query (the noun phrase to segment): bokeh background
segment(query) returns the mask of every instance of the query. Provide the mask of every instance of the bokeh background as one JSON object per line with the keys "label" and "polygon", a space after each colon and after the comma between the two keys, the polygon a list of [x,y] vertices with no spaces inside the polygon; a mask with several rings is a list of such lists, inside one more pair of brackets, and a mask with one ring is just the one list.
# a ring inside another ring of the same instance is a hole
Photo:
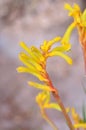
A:
{"label": "bokeh background", "polygon": [[[45,39],[50,40],[58,35],[62,36],[64,33],[67,27],[71,22],[72,18],[68,17],[68,12],[64,8],[64,4],[67,2],[72,4],[78,3],[82,9],[86,8],[86,0],[29,0],[0,0],[0,130],[52,130],[48,124],[43,120],[41,116],[40,111],[35,101],[35,97],[38,92],[35,88],[30,87],[27,85],[27,81],[31,80],[31,81],[36,79],[33,76],[25,74],[18,74],[15,69],[22,63],[18,59],[18,53],[22,50],[19,46],[19,41],[24,41],[29,46],[34,45],[38,47]],[[52,58],[48,61],[48,65],[47,69],[54,84],[58,89],[62,100],[65,106],[75,107],[77,111],[82,117],[82,105],[85,100],[85,94],[83,90],[83,85],[86,81],[83,78],[84,72],[84,68],[82,52],[81,48],[79,44],[78,35],[76,30],[72,33],[71,39],[72,49],[69,53],[73,60],[73,65],[69,66],[64,60],[58,57],[56,58]],[[54,110],[49,110],[48,113],[52,119],[53,119],[60,130],[68,130],[67,126],[65,125],[63,116],[61,113]]]}

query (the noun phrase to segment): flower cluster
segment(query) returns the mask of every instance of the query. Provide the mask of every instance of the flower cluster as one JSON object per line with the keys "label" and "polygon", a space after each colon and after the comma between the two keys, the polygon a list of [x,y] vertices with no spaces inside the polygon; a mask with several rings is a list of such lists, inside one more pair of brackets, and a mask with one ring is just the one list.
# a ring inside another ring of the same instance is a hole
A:
{"label": "flower cluster", "polygon": [[[74,25],[74,28],[77,28],[79,35],[79,37],[81,45],[83,51],[85,66],[85,71],[86,69],[86,8],[82,13],[80,8],[79,5],[75,4],[74,4],[73,8],[71,5],[67,4],[65,4],[65,10],[66,8],[69,12],[69,16],[72,16],[74,20],[72,24],[68,27],[70,31],[71,25]],[[86,128],[86,114],[85,109],[83,115],[84,119],[81,119],[79,115],[77,113],[73,107],[71,111],[71,112],[73,120],[74,120],[74,128],[78,128],[76,129],[81,128]],[[72,30],[71,31],[72,33]]]}
{"label": "flower cluster", "polygon": [[[29,81],[28,84],[31,86],[41,90],[41,91],[36,97],[36,101],[38,104],[40,108],[42,116],[43,116],[53,128],[55,130],[57,130],[57,128],[53,122],[49,119],[45,111],[45,109],[50,108],[56,109],[57,110],[62,111],[65,117],[70,130],[72,130],[80,128],[86,128],[86,117],[85,115],[84,117],[85,120],[81,119],[79,115],[77,113],[74,108],[71,109],[67,108],[65,109],[64,105],[63,105],[59,96],[58,91],[53,85],[51,80],[47,72],[46,67],[47,63],[47,59],[54,56],[59,56],[66,60],[68,64],[72,64],[72,59],[64,53],[71,49],[70,38],[73,29],[77,27],[79,34],[79,36],[80,40],[84,55],[85,67],[86,69],[86,10],[82,13],[79,6],[76,4],[75,3],[73,7],[68,4],[65,4],[65,7],[68,11],[69,9],[69,16],[71,16],[75,19],[74,20],[70,26],[68,28],[65,33],[63,37],[59,37],[59,36],[49,41],[47,41],[45,40],[40,47],[41,48],[37,48],[34,46],[29,47],[23,42],[21,42],[20,45],[24,50],[25,51],[21,52],[20,51],[19,58],[24,65],[17,68],[17,71],[21,73],[22,72],[28,73],[31,74],[37,78],[42,82],[38,83],[40,82]],[[58,103],[59,104],[52,102],[51,101],[50,97],[51,91]],[[72,126],[72,123],[68,115],[67,114],[70,110],[74,123]],[[55,44],[61,43],[55,47],[52,46]]]}
{"label": "flower cluster", "polygon": [[[43,112],[45,108],[51,108],[56,109],[60,111],[61,111],[61,109],[59,105],[55,103],[51,103],[50,100],[50,92],[54,92],[57,91],[55,87],[53,85],[46,70],[46,63],[48,58],[51,57],[55,56],[59,56],[63,58],[70,64],[72,64],[72,59],[68,56],[65,53],[65,52],[70,50],[71,46],[71,44],[69,42],[69,38],[71,34],[70,29],[68,29],[64,35],[63,38],[59,37],[57,37],[49,41],[44,41],[42,45],[40,47],[40,49],[39,49],[34,46],[29,47],[23,42],[20,43],[20,46],[26,51],[20,52],[19,57],[19,58],[22,62],[24,65],[17,68],[17,71],[21,73],[22,72],[30,73],[31,74],[38,78],[41,82],[41,83],[30,81],[28,83],[29,85],[41,90],[43,91],[39,93],[36,98],[36,101],[40,107],[41,111],[42,114],[45,119],[44,113],[45,112]],[[52,48],[53,45],[58,42],[60,42],[61,45],[57,46],[54,48]],[[66,109],[67,111],[69,110],[67,109]],[[73,28],[72,26],[71,29]],[[49,120],[48,122],[50,123]]]}
{"label": "flower cluster", "polygon": [[82,13],[80,7],[76,4],[74,4],[73,8],[71,5],[67,4],[65,4],[65,8],[69,11],[69,16],[72,16],[74,19],[73,23],[78,30],[80,43],[83,51],[85,66],[85,71],[86,69],[86,8]]}

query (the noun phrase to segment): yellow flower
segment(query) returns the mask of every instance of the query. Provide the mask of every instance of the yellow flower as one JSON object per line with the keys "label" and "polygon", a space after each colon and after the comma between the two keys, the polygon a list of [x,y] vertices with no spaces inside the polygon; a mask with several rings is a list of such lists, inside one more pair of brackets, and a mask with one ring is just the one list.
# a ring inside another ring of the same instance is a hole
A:
{"label": "yellow flower", "polygon": [[[57,37],[49,41],[44,41],[44,42],[41,46],[40,48],[43,53],[43,54],[45,57],[46,58],[54,56],[59,56],[63,58],[70,64],[72,64],[72,59],[70,57],[63,53],[65,52],[69,50],[70,50],[71,46],[71,43],[70,45],[68,37],[70,37],[69,34],[71,32],[67,32],[69,33],[65,33],[67,34],[62,37],[64,38],[58,37]],[[58,42],[59,42],[61,43],[61,46],[58,46],[52,49],[52,47],[51,49],[52,45],[53,45]]]}
{"label": "yellow flower", "polygon": [[[28,83],[29,85],[38,89],[42,90],[42,92],[37,95],[36,100],[41,109],[42,110],[47,108],[51,108],[61,111],[61,109],[58,104],[54,103],[50,103],[50,92],[54,92],[56,91],[52,84],[52,83],[46,70],[46,63],[48,58],[54,56],[60,56],[66,60],[69,64],[72,64],[72,59],[65,54],[63,53],[70,50],[71,46],[69,42],[69,38],[71,33],[71,29],[74,27],[72,25],[67,31],[63,37],[64,38],[58,37],[57,37],[49,41],[44,41],[44,42],[40,47],[40,49],[36,48],[35,46],[29,47],[23,42],[20,43],[20,45],[25,51],[26,52],[21,52],[19,55],[20,62],[21,61],[24,65],[25,66],[21,66],[17,68],[17,71],[21,73],[22,72],[30,73],[31,74],[38,78],[43,83],[39,83],[30,81]],[[54,48],[51,47],[56,43],[59,42],[61,43],[61,45]],[[67,110],[68,112],[68,109]]]}
{"label": "yellow flower", "polygon": [[75,28],[76,26],[78,30],[80,43],[83,51],[85,66],[85,72],[86,70],[86,9],[82,12],[79,6],[80,5],[74,4],[73,8],[71,5],[67,4],[65,4],[65,7],[68,11],[69,9],[69,16],[72,16],[74,18],[74,22],[73,23],[75,24]]}
{"label": "yellow flower", "polygon": [[53,108],[54,109],[61,111],[61,110],[60,106],[56,103],[50,103],[50,92],[46,91],[44,91],[40,93],[36,96],[36,101],[39,105],[41,109]]}
{"label": "yellow flower", "polygon": [[68,11],[69,9],[69,16],[72,16],[74,18],[74,22],[76,26],[78,29],[80,37],[82,37],[83,34],[81,33],[84,33],[84,30],[86,34],[86,8],[82,13],[80,8],[79,5],[75,4],[74,3],[74,7],[70,6],[69,4],[65,4],[65,7]]}
{"label": "yellow flower", "polygon": [[21,52],[19,55],[19,59],[21,60],[24,65],[25,66],[21,66],[17,68],[17,71],[20,72],[26,72],[31,74],[35,76],[40,80],[46,82],[48,81],[46,71],[46,61],[48,57],[56,56],[60,56],[64,58],[70,65],[72,62],[71,58],[69,57],[65,54],[62,52],[68,51],[70,48],[70,44],[65,42],[65,44],[63,44],[63,43],[66,39],[63,42],[61,41],[62,43],[62,45],[54,48],[52,49],[51,50],[52,45],[59,41],[63,39],[59,38],[61,37],[57,37],[51,40],[46,42],[44,41],[45,42],[41,45],[40,49],[37,48],[33,46],[31,47],[27,47],[27,45],[23,42],[20,43],[20,45],[25,51],[26,52]]}
{"label": "yellow flower", "polygon": [[[80,38],[82,38],[83,37],[84,39],[83,35],[86,36],[86,8],[82,13],[80,8],[79,5],[76,4],[75,3],[73,8],[71,5],[67,4],[65,4],[65,9],[69,10],[69,16],[72,16],[74,18],[74,22],[76,26],[78,29]],[[84,35],[84,33],[85,33],[85,34]]]}
{"label": "yellow flower", "polygon": [[79,115],[75,110],[73,107],[71,110],[71,114],[74,122],[73,126],[75,127],[73,128],[86,128],[86,122],[85,122],[81,119]]}

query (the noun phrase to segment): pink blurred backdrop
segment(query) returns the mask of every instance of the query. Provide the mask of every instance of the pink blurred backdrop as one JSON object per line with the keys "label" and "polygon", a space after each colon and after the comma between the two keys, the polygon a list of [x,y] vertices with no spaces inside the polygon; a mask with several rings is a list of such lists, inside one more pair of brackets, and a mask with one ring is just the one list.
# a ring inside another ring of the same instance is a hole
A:
{"label": "pink blurred backdrop", "polygon": [[[72,4],[77,3],[81,6],[82,10],[86,7],[86,0],[71,0],[73,1],[65,0],[14,0],[0,0],[0,130],[52,130],[48,124],[42,119],[39,109],[35,101],[35,97],[38,92],[35,88],[31,88],[31,87],[27,85],[27,81],[32,80],[37,80],[33,76],[25,74],[18,74],[15,69],[22,63],[18,59],[18,53],[22,50],[19,46],[19,41],[24,41],[29,46],[34,45],[38,47],[45,39],[50,40],[58,35],[62,36],[64,33],[67,27],[71,22],[72,18],[68,17],[68,12],[64,8],[64,4],[67,2]],[[83,91],[82,83],[84,72],[84,67],[83,62],[82,51],[79,44],[77,31],[75,30],[71,37],[72,50],[68,53],[73,59],[73,65],[69,66],[63,59],[59,58],[52,58],[48,61],[48,65],[47,69],[54,84],[58,89],[65,106],[70,106],[70,107],[74,106],[81,115],[82,105],[85,100],[85,95]],[[49,110],[50,117],[54,120],[57,125],[61,130],[65,129],[66,130],[68,129],[64,122],[64,118],[63,118],[62,114],[56,111]],[[84,83],[86,82],[84,79]]]}

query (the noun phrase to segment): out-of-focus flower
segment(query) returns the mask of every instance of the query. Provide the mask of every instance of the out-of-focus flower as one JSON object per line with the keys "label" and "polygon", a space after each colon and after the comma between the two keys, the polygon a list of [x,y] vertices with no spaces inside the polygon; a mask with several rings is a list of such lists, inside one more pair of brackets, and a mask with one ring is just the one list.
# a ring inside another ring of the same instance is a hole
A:
{"label": "out-of-focus flower", "polygon": [[85,65],[85,71],[86,69],[86,8],[82,13],[80,8],[79,5],[75,4],[74,4],[73,8],[71,5],[67,4],[65,4],[65,7],[68,11],[69,9],[69,16],[71,16],[75,19],[74,20],[75,27],[77,27],[79,35],[80,42],[83,50],[84,59]]}
{"label": "out-of-focus flower", "polygon": [[79,124],[77,123],[81,122],[81,118],[80,117],[77,113],[73,107],[71,110],[72,117],[75,124]]}
{"label": "out-of-focus flower", "polygon": [[75,4],[74,4],[73,8],[71,5],[67,4],[65,4],[65,9],[69,10],[69,16],[72,16],[74,19],[74,21],[76,25],[78,28],[79,30],[81,26],[82,27],[86,27],[86,11],[85,9],[83,13],[82,13],[80,8],[79,5]]}
{"label": "out-of-focus flower", "polygon": [[84,120],[82,119],[81,118],[74,108],[72,108],[71,110],[71,114],[74,122],[73,126],[74,124],[74,128],[86,128],[86,122],[82,121]]}
{"label": "out-of-focus flower", "polygon": [[[67,4],[65,4],[65,7],[68,11],[69,9],[69,16],[72,16],[74,19],[75,27],[77,27],[77,30],[78,28],[80,38],[81,44],[84,44],[82,42],[86,42],[86,8],[82,13],[80,8],[79,5],[76,4],[75,3],[73,8],[71,5]],[[84,40],[85,41],[83,41],[83,40]]]}

